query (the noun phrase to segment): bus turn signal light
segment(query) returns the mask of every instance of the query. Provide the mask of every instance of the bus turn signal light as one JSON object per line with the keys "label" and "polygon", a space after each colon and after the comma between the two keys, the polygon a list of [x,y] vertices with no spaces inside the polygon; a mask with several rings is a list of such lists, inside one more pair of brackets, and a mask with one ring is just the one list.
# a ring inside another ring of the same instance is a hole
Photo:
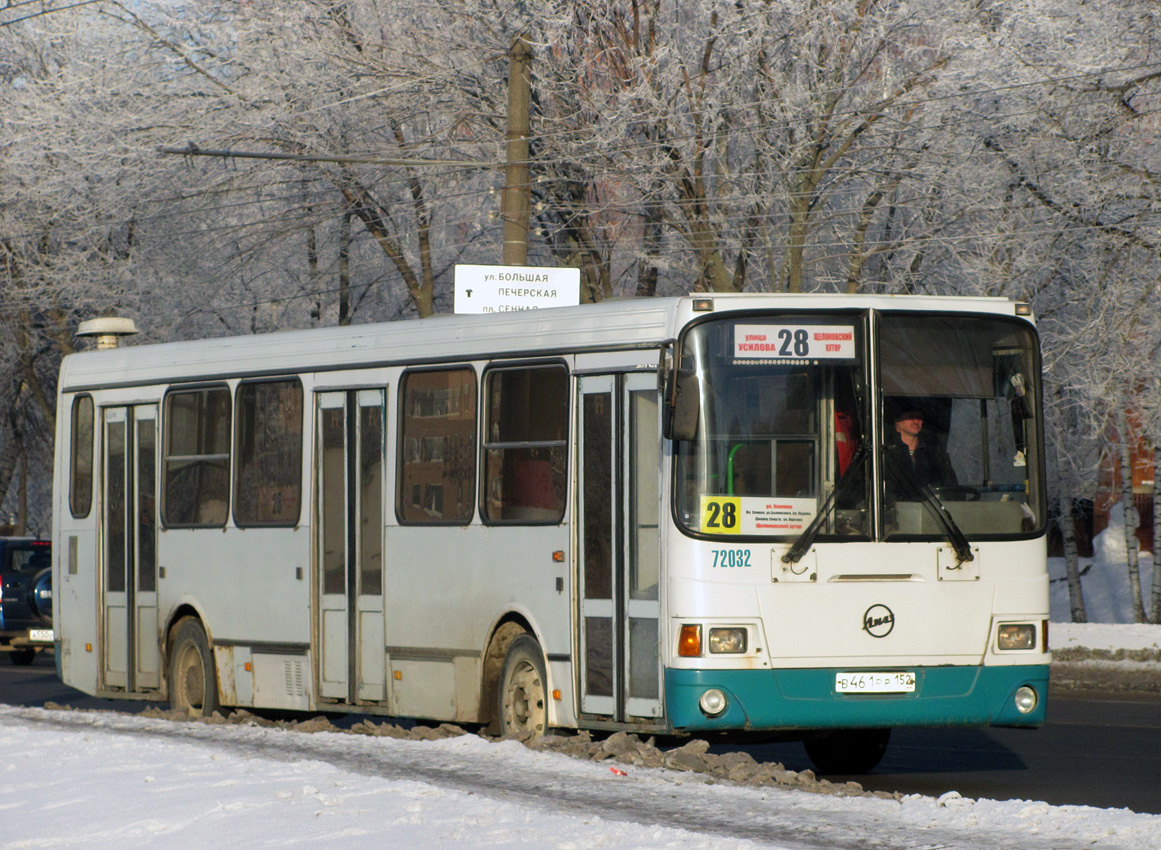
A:
{"label": "bus turn signal light", "polygon": [[681,628],[679,636],[678,655],[681,657],[700,657],[702,654],[701,641],[701,626],[696,624],[683,624]]}

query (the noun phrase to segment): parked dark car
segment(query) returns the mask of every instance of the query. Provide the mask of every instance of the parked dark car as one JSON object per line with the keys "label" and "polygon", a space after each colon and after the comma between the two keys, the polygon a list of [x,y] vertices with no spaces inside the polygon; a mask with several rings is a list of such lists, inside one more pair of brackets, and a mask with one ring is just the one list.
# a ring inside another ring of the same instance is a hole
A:
{"label": "parked dark car", "polygon": [[53,647],[51,567],[51,541],[28,538],[0,537],[0,652],[8,652],[13,664],[31,664],[38,650]]}

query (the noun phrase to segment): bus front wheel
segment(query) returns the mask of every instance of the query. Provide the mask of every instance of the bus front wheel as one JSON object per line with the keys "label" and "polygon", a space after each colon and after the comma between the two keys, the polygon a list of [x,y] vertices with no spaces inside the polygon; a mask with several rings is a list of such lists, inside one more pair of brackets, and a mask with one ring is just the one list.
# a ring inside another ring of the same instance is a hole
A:
{"label": "bus front wheel", "polygon": [[891,729],[849,729],[827,733],[819,737],[807,739],[804,743],[807,754],[819,773],[825,775],[851,775],[868,773],[876,767],[884,756],[891,734]]}
{"label": "bus front wheel", "polygon": [[547,729],[547,679],[543,657],[538,642],[529,634],[523,634],[512,641],[505,656],[500,683],[498,713],[501,736],[544,735]]}
{"label": "bus front wheel", "polygon": [[194,717],[208,717],[222,708],[219,700],[213,656],[205,631],[196,619],[186,618],[179,622],[173,632],[169,670],[169,700],[172,708],[183,711]]}

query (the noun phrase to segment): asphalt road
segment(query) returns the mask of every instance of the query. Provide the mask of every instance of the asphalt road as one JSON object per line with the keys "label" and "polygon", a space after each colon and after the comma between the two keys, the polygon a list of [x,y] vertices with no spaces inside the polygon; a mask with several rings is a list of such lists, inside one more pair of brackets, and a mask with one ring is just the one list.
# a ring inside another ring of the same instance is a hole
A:
{"label": "asphalt road", "polygon": [[[939,796],[952,791],[971,798],[1021,799],[1109,808],[1125,808],[1144,813],[1161,814],[1161,697],[1156,694],[1065,692],[1050,697],[1048,723],[1040,730],[988,729],[896,729],[884,760],[870,776],[827,777],[837,781],[857,780],[865,789]],[[30,667],[15,666],[0,656],[0,703],[38,707],[50,702],[75,708],[135,711],[147,704],[104,700],[86,696],[57,680],[52,653],[41,653]],[[743,748],[759,761],[776,761],[795,771],[812,768],[799,742],[714,748],[715,752]]]}
{"label": "asphalt road", "polygon": [[[1047,724],[1040,729],[896,729],[881,765],[870,775],[826,777],[835,781],[855,780],[868,790],[921,794],[938,797],[953,790],[965,797],[1002,800],[1023,799],[1047,802],[1056,805],[1086,805],[1101,808],[1126,808],[1143,813],[1161,814],[1161,700],[1155,695],[1131,695],[1058,694],[1050,697]],[[744,747],[757,760],[782,762],[789,770],[804,770],[812,767],[800,743],[783,743]]]}

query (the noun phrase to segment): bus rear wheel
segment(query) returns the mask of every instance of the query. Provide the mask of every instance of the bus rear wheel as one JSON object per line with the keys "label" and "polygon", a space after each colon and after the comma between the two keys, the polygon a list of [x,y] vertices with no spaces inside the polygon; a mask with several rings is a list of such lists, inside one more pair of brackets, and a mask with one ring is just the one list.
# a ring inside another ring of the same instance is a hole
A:
{"label": "bus rear wheel", "polygon": [[804,743],[807,754],[819,773],[825,775],[851,775],[868,773],[876,767],[884,756],[891,734],[891,729],[851,729],[831,732],[816,738],[807,739]]}
{"label": "bus rear wheel", "polygon": [[195,618],[184,618],[174,628],[168,677],[169,699],[171,707],[195,717],[208,717],[221,709],[212,652],[204,630]]}
{"label": "bus rear wheel", "polygon": [[13,665],[24,666],[32,664],[35,658],[36,650],[29,648],[19,648],[11,650],[10,655],[10,660]]}
{"label": "bus rear wheel", "polygon": [[523,634],[512,641],[505,656],[500,683],[498,713],[501,736],[544,735],[547,729],[547,678],[541,649],[537,641],[529,634]]}

